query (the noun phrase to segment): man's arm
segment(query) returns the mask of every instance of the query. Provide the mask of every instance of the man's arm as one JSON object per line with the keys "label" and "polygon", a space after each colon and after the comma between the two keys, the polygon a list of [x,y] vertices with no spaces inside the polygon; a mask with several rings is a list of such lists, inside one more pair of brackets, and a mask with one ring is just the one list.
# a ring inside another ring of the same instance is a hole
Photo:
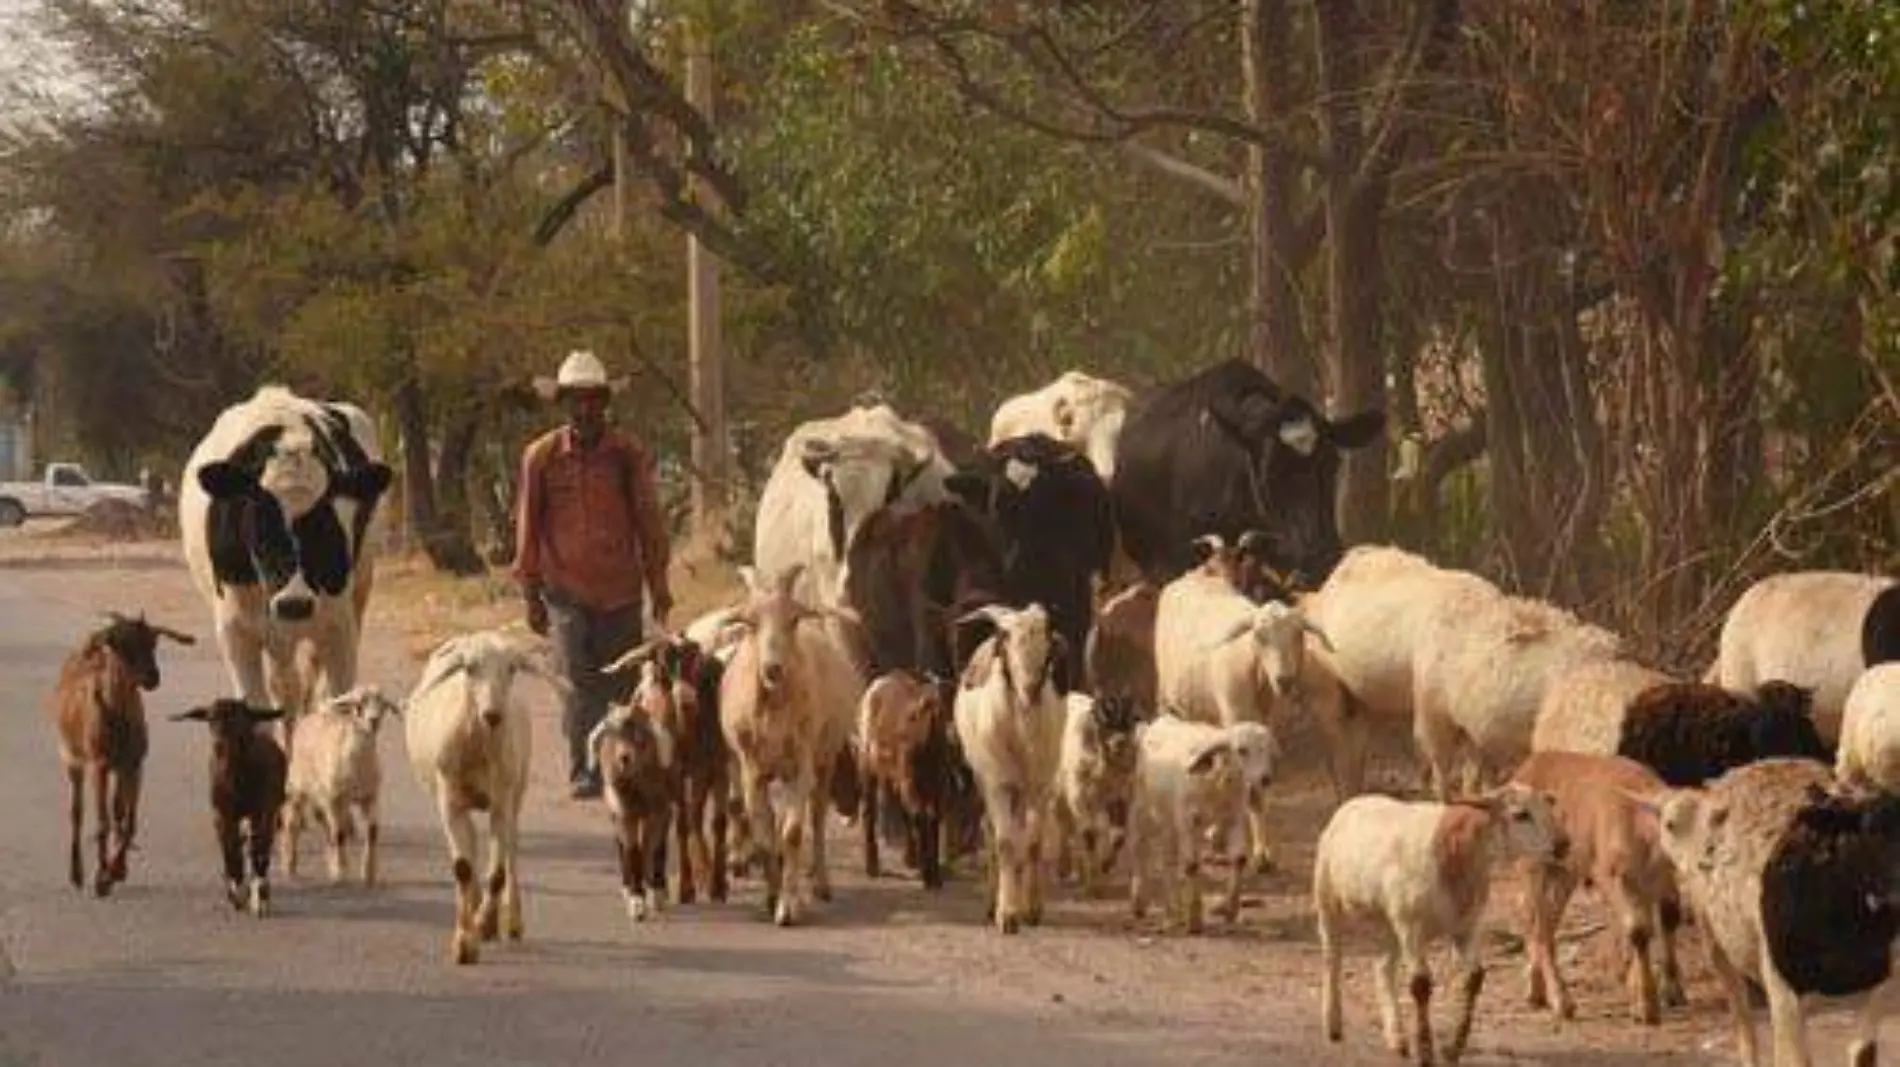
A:
{"label": "man's arm", "polygon": [[540,471],[541,461],[537,450],[531,445],[523,451],[517,487],[516,541],[514,574],[525,596],[537,600],[543,581],[541,566],[541,517],[543,513]]}
{"label": "man's arm", "polygon": [[668,581],[670,557],[670,540],[665,515],[659,500],[657,465],[652,451],[636,444],[632,449],[634,485],[633,516],[640,545],[647,586],[651,594],[654,613],[661,616],[672,603]]}

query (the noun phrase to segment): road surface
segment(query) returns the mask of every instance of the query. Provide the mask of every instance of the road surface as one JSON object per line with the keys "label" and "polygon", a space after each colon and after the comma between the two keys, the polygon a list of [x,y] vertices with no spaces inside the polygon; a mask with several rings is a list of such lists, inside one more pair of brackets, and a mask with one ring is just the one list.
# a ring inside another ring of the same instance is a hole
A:
{"label": "road surface", "polygon": [[[162,646],[165,686],[150,699],[152,744],[131,879],[101,901],[65,882],[65,796],[44,704],[63,657],[104,606],[152,606],[155,617],[205,636],[205,616],[175,562],[154,561],[133,569],[0,569],[0,760],[0,812],[0,1067],[123,1064],[330,1066],[334,1064],[520,1065],[595,1062],[872,1065],[994,1064],[1021,1067],[1395,1063],[1378,1045],[1363,959],[1348,970],[1347,1043],[1329,1046],[1316,1032],[1316,957],[1296,875],[1277,876],[1238,929],[1192,940],[1132,927],[1119,904],[1059,902],[1047,926],[1007,940],[981,926],[977,887],[963,880],[936,897],[897,877],[866,884],[847,833],[834,825],[831,857],[838,897],[805,927],[783,931],[763,921],[755,883],[741,882],[733,903],[672,909],[636,930],[625,920],[603,810],[563,796],[550,698],[536,690],[536,779],[524,817],[525,942],[487,945],[481,964],[460,969],[447,962],[452,906],[444,845],[402,754],[400,724],[383,732],[385,835],[382,886],[330,885],[315,835],[306,837],[303,878],[274,873],[275,913],[261,922],[225,904],[205,790],[206,730],[162,717],[222,690],[223,674],[212,647]],[[1494,968],[1468,1062],[1572,1065],[1726,1062],[1726,1028],[1704,983],[1695,1016],[1646,1033],[1623,1023],[1614,1003],[1585,1004],[1585,1020],[1560,1029],[1520,1005],[1516,961]],[[387,633],[371,630],[365,678],[405,692],[418,666]],[[1713,1037],[1721,1057],[1697,1050]]]}

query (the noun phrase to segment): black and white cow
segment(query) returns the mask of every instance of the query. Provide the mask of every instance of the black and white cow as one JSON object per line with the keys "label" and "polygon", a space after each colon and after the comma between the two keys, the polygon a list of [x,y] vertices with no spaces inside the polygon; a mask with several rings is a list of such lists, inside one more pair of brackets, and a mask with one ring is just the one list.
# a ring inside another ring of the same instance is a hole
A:
{"label": "black and white cow", "polygon": [[1229,359],[1138,397],[1128,412],[1117,443],[1116,473],[1110,488],[1123,549],[1151,585],[1162,586],[1198,564],[1196,538],[1216,533],[1231,544],[1252,529],[1266,536],[1266,559],[1275,570],[1296,572],[1314,588],[1323,582],[1343,552],[1336,520],[1337,473],[1342,451],[1367,447],[1385,430],[1384,412],[1374,409],[1331,420],[1304,398],[1288,393],[1258,369],[1238,359]]}
{"label": "black and white cow", "polygon": [[[280,386],[263,386],[250,398],[224,410],[190,456],[183,474],[179,504],[182,547],[195,583],[209,603],[234,694],[251,706],[285,708],[288,721],[319,696],[315,687],[320,675],[326,696],[346,692],[354,686],[361,625],[372,582],[372,548],[365,536],[378,503],[392,481],[392,470],[382,462],[374,424],[358,406],[304,398]],[[296,652],[306,641],[313,647],[315,676],[303,676]]]}

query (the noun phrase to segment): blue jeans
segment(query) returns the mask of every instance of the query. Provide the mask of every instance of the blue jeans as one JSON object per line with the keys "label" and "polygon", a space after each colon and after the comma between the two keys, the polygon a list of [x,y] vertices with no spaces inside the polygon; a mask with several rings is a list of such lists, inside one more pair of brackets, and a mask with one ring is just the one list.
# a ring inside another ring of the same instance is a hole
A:
{"label": "blue jeans", "polygon": [[568,743],[570,784],[600,784],[599,775],[588,773],[586,742],[589,733],[603,719],[610,705],[629,699],[636,677],[630,673],[614,677],[602,676],[600,668],[637,646],[642,636],[642,608],[639,603],[603,611],[584,607],[550,589],[546,594],[555,669],[572,685],[572,693],[563,698],[562,729]]}

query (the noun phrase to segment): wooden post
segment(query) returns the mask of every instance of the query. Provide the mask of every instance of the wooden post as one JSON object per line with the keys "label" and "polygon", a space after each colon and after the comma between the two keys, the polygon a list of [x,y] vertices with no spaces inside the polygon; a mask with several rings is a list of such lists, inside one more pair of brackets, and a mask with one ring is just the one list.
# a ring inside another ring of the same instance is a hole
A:
{"label": "wooden post", "polygon": [[[692,479],[691,506],[693,537],[713,548],[724,540],[727,503],[727,430],[725,414],[723,353],[720,332],[720,286],[716,259],[695,236],[688,235],[690,393],[702,422],[692,427],[691,458],[695,474]],[[689,20],[685,27],[686,61],[686,93],[688,102],[711,122],[713,118],[713,71],[705,32]],[[695,180],[692,186],[694,200],[710,206],[714,192],[703,182]]]}

